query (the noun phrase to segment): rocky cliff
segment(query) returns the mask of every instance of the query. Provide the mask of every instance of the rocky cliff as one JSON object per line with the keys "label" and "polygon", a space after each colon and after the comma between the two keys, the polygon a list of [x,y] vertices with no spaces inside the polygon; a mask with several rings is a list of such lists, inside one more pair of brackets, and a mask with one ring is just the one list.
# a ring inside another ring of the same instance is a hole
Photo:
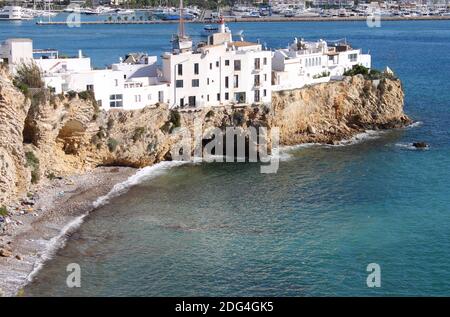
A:
{"label": "rocky cliff", "polygon": [[347,138],[366,129],[380,129],[400,127],[411,122],[403,111],[403,92],[400,80],[386,79],[379,81],[366,80],[361,76],[349,77],[341,81],[317,85],[293,91],[274,93],[272,106],[222,107],[197,111],[170,111],[166,105],[157,105],[134,111],[113,110],[109,112],[100,111],[88,93],[55,96],[44,90],[29,92],[27,98],[15,88],[7,74],[1,73],[0,78],[0,205],[5,204],[21,195],[25,195],[31,188],[54,178],[83,172],[99,166],[110,165],[141,167],[171,158],[170,151],[181,139],[180,128],[194,129],[194,122],[201,122],[204,132],[215,127],[223,128],[230,126],[280,127],[281,133],[281,143],[287,145],[309,142],[331,143]]}

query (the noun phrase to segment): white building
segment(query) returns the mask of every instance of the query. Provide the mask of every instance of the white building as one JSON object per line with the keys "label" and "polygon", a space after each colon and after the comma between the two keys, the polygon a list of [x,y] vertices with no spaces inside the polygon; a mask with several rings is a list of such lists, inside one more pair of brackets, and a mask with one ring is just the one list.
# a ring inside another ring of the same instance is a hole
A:
{"label": "white building", "polygon": [[32,40],[26,39],[9,39],[0,46],[0,57],[9,63],[12,70],[22,63],[33,60],[42,70],[45,84],[57,93],[92,91],[99,105],[104,109],[119,108],[127,110],[138,109],[158,103],[166,103],[173,107],[210,107],[237,104],[270,104],[273,91],[296,89],[304,86],[341,78],[345,71],[358,64],[371,68],[371,56],[351,47],[346,43],[336,43],[330,44],[322,40],[315,42],[295,41],[285,49],[272,51],[264,50],[261,44],[242,41],[234,41],[222,20],[218,32],[209,36],[207,43],[200,43],[195,49],[190,39],[184,35],[183,28],[175,38],[172,52],[163,53],[160,65],[157,57],[144,54],[132,54],[106,69],[94,70],[91,65],[91,60],[79,51],[78,56],[67,58],[61,57],[56,50],[33,50]]}
{"label": "white building", "polygon": [[315,42],[307,42],[295,39],[294,42],[285,49],[275,50],[272,60],[273,75],[272,88],[275,91],[297,89],[307,85],[326,82],[332,79],[337,79],[341,77],[345,71],[350,69],[355,65],[362,65],[371,69],[371,56],[368,54],[362,54],[361,50],[351,48],[347,43],[335,43],[331,45],[322,40]]}
{"label": "white building", "polygon": [[250,104],[271,102],[271,52],[263,50],[261,44],[242,41],[233,41],[232,36],[226,29],[222,20],[218,33],[209,36],[208,43],[195,49],[189,48],[189,39],[183,39],[188,47],[181,49],[175,48],[174,52],[166,53],[162,56],[162,80],[170,85],[169,98],[173,107],[182,106],[213,106],[243,103]]}
{"label": "white building", "polygon": [[33,57],[33,48],[31,39],[23,39],[17,38],[19,39],[8,39],[0,45],[0,58],[5,62],[9,64],[10,71],[19,65],[23,63],[26,63],[31,61]]}

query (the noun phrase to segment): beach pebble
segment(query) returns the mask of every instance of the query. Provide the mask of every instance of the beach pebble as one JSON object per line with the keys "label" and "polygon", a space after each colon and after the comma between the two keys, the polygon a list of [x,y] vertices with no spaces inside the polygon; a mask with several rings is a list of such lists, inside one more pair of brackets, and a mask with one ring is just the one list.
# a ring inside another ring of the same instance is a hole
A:
{"label": "beach pebble", "polygon": [[12,252],[9,250],[5,248],[1,248],[3,249],[0,249],[0,257],[10,257],[12,256]]}

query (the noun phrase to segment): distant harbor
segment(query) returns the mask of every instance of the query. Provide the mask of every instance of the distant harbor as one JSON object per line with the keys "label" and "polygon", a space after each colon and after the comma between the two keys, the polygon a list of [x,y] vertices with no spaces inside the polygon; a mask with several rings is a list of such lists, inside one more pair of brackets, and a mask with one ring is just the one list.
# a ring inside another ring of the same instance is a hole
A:
{"label": "distant harbor", "polygon": [[[226,22],[242,23],[243,22],[264,22],[268,23],[273,22],[337,22],[366,21],[369,17],[351,16],[353,17],[268,17],[254,18],[232,17],[225,18]],[[178,20],[97,20],[93,21],[83,21],[77,22],[83,25],[87,25],[110,24],[114,25],[121,24],[177,24]],[[386,16],[382,17],[382,21],[399,21],[442,20],[450,20],[450,16]],[[65,25],[68,23],[64,21],[36,21],[37,25]],[[200,24],[205,23],[205,21],[197,20],[187,20],[186,23],[196,23]]]}

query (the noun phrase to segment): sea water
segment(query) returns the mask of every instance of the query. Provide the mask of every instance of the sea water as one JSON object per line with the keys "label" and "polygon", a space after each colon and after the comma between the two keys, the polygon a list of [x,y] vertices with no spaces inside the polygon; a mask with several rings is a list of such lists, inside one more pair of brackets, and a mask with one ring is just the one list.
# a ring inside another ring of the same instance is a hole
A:
{"label": "sea water", "polygon": [[[112,194],[99,204],[99,208],[85,218],[80,228],[69,236],[66,244],[37,274],[25,291],[28,296],[110,296],[231,296],[396,295],[450,295],[450,289],[450,60],[450,21],[382,21],[380,28],[370,28],[363,22],[253,23],[229,24],[235,34],[243,28],[246,40],[261,42],[269,47],[285,47],[295,37],[332,40],[342,38],[372,54],[374,68],[391,67],[402,80],[406,95],[406,112],[418,123],[408,128],[362,137],[345,146],[307,146],[291,148],[283,152],[279,170],[277,174],[261,174],[259,164],[185,164],[158,171],[152,170],[118,195]],[[0,24],[0,39],[12,37],[30,37],[38,48],[52,47],[73,55],[81,48],[99,68],[111,63],[128,52],[147,52],[157,54],[170,49],[169,39],[177,25],[104,25],[70,28],[59,26],[35,26],[31,21],[17,24]],[[67,288],[67,266],[75,262],[81,267],[81,288]],[[378,263],[381,269],[381,288],[369,288],[366,283],[369,263]],[[431,145],[427,151],[417,150],[410,146],[413,141],[424,141]],[[187,29],[198,40],[201,25],[191,25]]]}

